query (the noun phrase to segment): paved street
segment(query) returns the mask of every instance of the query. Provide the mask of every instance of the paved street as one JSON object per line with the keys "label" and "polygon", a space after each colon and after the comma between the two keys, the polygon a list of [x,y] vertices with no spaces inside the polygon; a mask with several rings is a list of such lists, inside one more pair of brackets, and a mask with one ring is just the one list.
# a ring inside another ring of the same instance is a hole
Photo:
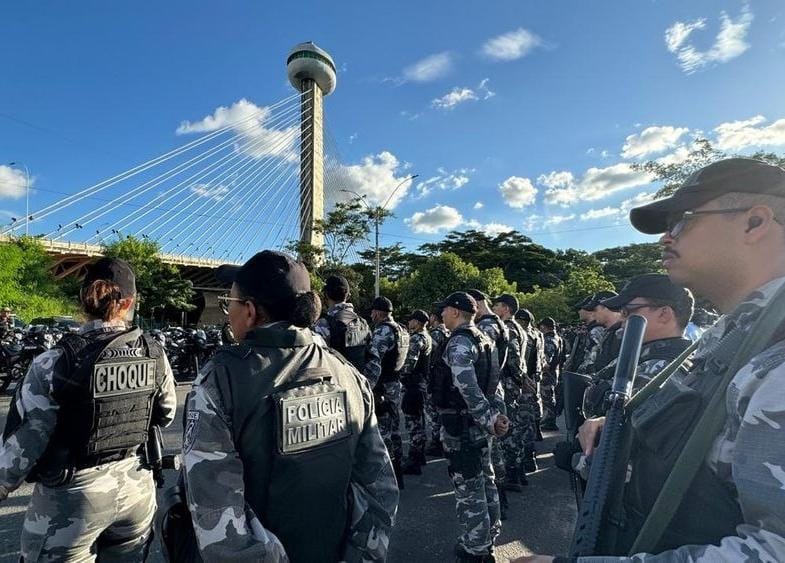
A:
{"label": "paved street", "polygon": [[[501,562],[512,558],[531,553],[565,552],[571,533],[575,515],[575,503],[566,474],[552,466],[552,456],[548,453],[539,455],[540,470],[529,477],[530,485],[524,493],[509,493],[510,509],[497,545],[497,560]],[[389,561],[393,563],[409,563],[450,561],[457,531],[453,495],[444,459],[431,460],[420,477],[407,476],[405,489],[401,495],[397,523],[392,537]],[[24,512],[32,489],[31,485],[25,485],[0,505],[0,563],[18,562],[19,538]],[[165,433],[166,448],[170,451],[179,450],[181,427],[178,420]],[[537,445],[539,452],[550,452],[557,437],[556,433],[546,434],[546,441]],[[10,397],[4,394],[0,399],[0,417],[5,420]],[[157,540],[150,561],[157,562],[163,561]],[[182,386],[177,389],[181,405],[190,386]],[[167,485],[174,481],[174,475],[169,475]]]}

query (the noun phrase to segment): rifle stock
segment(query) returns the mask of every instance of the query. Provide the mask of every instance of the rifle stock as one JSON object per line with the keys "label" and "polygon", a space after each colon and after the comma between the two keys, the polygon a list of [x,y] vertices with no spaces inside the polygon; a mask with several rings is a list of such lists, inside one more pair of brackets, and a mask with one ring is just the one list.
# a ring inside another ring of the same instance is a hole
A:
{"label": "rifle stock", "polygon": [[[611,405],[607,413],[598,448],[593,455],[587,488],[579,511],[571,547],[571,556],[585,556],[596,555],[613,545],[613,527],[602,525],[620,504],[629,452],[629,434],[626,423],[625,405],[631,394],[647,319],[638,315],[630,315],[626,321],[624,334],[614,376],[610,399]],[[611,487],[615,483],[619,483],[618,487]]]}

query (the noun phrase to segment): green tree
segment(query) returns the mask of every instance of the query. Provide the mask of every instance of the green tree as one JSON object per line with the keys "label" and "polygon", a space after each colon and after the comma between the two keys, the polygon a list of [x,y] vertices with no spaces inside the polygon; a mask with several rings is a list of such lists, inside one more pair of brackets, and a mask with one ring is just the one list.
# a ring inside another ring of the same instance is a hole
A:
{"label": "green tree", "polygon": [[661,265],[661,259],[662,247],[656,243],[642,243],[604,249],[593,253],[592,257],[596,259],[601,266],[603,275],[619,290],[631,277],[643,274],[657,272],[663,272]]}
{"label": "green tree", "polygon": [[598,268],[575,268],[569,274],[566,280],[556,287],[546,288],[536,288],[532,291],[518,296],[521,306],[530,310],[537,319],[548,316],[561,323],[575,323],[578,319],[577,313],[574,308],[574,304],[588,295],[603,290],[613,290],[613,284],[605,278]]}
{"label": "green tree", "polygon": [[105,244],[103,248],[105,256],[120,258],[129,263],[136,275],[137,297],[141,316],[155,317],[156,312],[161,316],[165,310],[190,311],[195,307],[191,302],[194,296],[193,285],[189,280],[183,279],[178,269],[174,266],[163,262],[159,256],[160,247],[156,241],[129,236],[111,243]]}
{"label": "green tree", "polygon": [[[421,254],[404,251],[402,243],[397,243],[391,246],[380,247],[380,271],[382,276],[392,280],[396,280],[409,275],[418,267],[426,261],[427,257]],[[358,253],[361,259],[367,264],[375,268],[375,259],[376,253],[373,247]]]}
{"label": "green tree", "polygon": [[28,322],[34,318],[61,315],[76,315],[79,311],[78,305],[73,296],[75,292],[73,280],[56,280],[52,274],[53,261],[39,241],[32,237],[23,236],[0,244],[0,306],[10,306],[23,321]]}

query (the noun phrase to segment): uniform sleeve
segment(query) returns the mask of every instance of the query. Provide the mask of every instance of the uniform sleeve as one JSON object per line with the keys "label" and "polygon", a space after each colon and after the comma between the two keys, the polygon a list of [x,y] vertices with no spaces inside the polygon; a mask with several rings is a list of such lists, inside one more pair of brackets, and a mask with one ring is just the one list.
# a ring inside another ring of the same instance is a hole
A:
{"label": "uniform sleeve", "polygon": [[[46,449],[57,422],[58,405],[54,399],[52,382],[55,365],[63,351],[51,349],[35,358],[14,396],[14,408],[19,416],[19,426],[8,435],[0,450],[0,485],[10,492],[14,490],[20,485]],[[6,425],[12,421],[10,414]]]}
{"label": "uniform sleeve", "polygon": [[165,371],[161,388],[156,396],[152,419],[153,424],[163,428],[169,426],[175,418],[177,403],[176,386],[173,371],[167,357],[164,354]]}
{"label": "uniform sleeve", "polygon": [[370,383],[372,388],[378,383],[382,371],[381,361],[387,351],[391,349],[394,345],[395,340],[391,330],[387,325],[379,325],[373,332],[372,339],[369,348],[368,358],[364,370],[364,374]]}
{"label": "uniform sleeve", "polygon": [[425,339],[421,334],[416,334],[411,337],[407,356],[402,370],[402,374],[411,374],[425,345]]}
{"label": "uniform sleeve", "polygon": [[449,342],[445,353],[445,358],[451,370],[454,385],[466,403],[470,414],[478,426],[490,434],[494,434],[494,426],[498,412],[491,405],[478,385],[474,364],[476,357],[473,345],[468,339],[461,337],[456,337]]}
{"label": "uniform sleeve", "polygon": [[243,464],[235,448],[229,423],[230,419],[215,387],[212,365],[208,364],[189,395],[186,407],[186,424],[183,448],[187,500],[199,548],[204,560],[213,562],[255,561],[274,562],[288,562],[288,558],[282,545],[276,536],[264,527],[244,498]]}
{"label": "uniform sleeve", "polygon": [[313,325],[313,331],[315,332],[324,338],[325,342],[329,343],[330,339],[330,331],[329,324],[326,318],[321,318]]}
{"label": "uniform sleeve", "polygon": [[366,380],[364,393],[367,416],[356,450],[349,491],[351,507],[350,521],[346,544],[342,559],[350,563],[386,560],[391,531],[394,524],[399,498],[399,493],[391,460],[380,434],[375,415],[370,385]]}
{"label": "uniform sleeve", "polygon": [[508,376],[513,378],[517,381],[519,381],[525,371],[522,361],[522,353],[521,342],[517,335],[512,331],[510,331],[510,339],[508,347],[508,352],[505,370]]}
{"label": "uniform sleeve", "polygon": [[721,477],[730,480],[736,491],[744,522],[736,528],[737,535],[725,537],[718,545],[689,545],[655,555],[638,554],[628,558],[588,557],[579,560],[594,563],[627,561],[653,563],[713,563],[719,561],[757,561],[770,562],[785,561],[785,352],[780,348],[778,366],[768,371],[766,364],[777,359],[758,357],[748,364],[736,375],[727,392],[727,402],[729,421],[722,436],[716,442],[709,459],[716,459],[716,467],[712,467]]}

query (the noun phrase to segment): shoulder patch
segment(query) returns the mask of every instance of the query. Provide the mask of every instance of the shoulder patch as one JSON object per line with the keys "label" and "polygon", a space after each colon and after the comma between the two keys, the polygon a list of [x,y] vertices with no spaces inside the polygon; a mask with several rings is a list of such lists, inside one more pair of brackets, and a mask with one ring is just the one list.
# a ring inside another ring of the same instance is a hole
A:
{"label": "shoulder patch", "polygon": [[185,454],[189,453],[192,448],[198,424],[200,412],[192,412],[188,411],[186,415],[186,423],[183,440],[183,453]]}

